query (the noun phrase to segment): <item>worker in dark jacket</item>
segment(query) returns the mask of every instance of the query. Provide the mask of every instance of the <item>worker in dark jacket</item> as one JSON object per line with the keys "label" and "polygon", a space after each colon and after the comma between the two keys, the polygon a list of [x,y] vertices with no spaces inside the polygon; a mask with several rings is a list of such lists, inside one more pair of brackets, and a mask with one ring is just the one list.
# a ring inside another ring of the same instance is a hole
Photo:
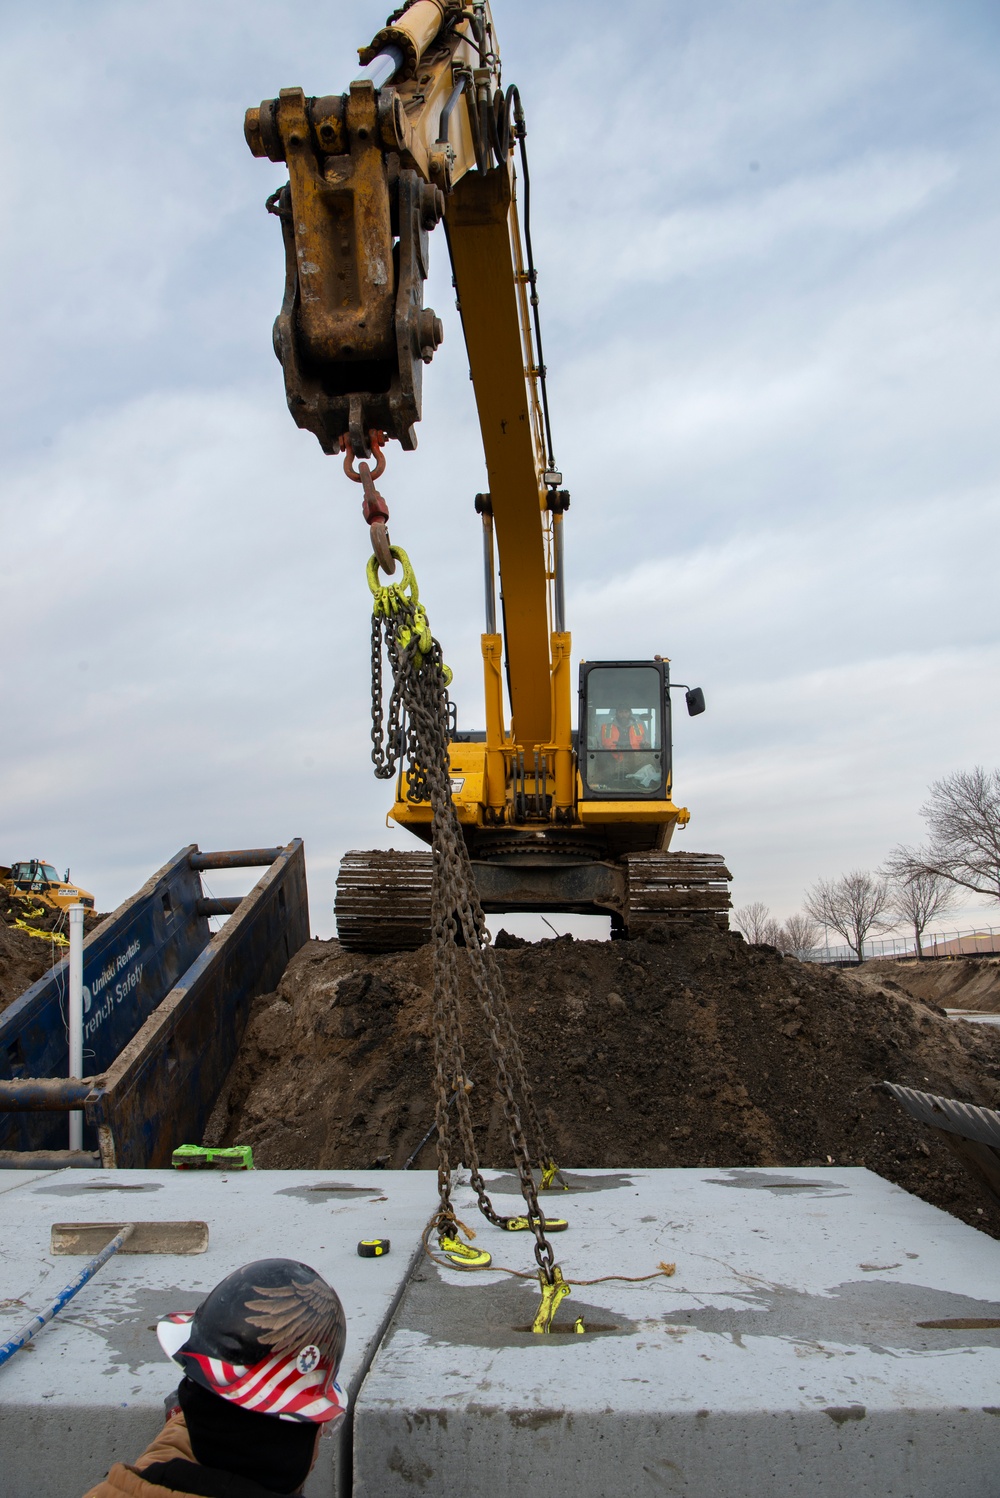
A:
{"label": "worker in dark jacket", "polygon": [[326,1281],[307,1265],[287,1259],[265,1259],[247,1265],[224,1278],[193,1313],[174,1313],[158,1324],[160,1345],[185,1372],[166,1426],[133,1465],[117,1464],[84,1498],[167,1498],[172,1494],[201,1498],[264,1498],[299,1494],[315,1460],[318,1439],[325,1424],[333,1428],[344,1416],[347,1401],[336,1380],[346,1340],[346,1322],[340,1299]]}

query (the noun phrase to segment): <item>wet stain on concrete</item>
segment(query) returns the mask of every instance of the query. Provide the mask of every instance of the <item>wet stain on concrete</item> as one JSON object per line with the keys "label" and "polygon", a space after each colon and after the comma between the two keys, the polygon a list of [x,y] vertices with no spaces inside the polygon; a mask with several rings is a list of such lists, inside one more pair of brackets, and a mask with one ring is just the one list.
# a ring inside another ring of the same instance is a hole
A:
{"label": "wet stain on concrete", "polygon": [[158,1182],[138,1183],[90,1182],[77,1182],[69,1182],[34,1188],[33,1195],[48,1194],[71,1197],[88,1195],[92,1193],[124,1192],[129,1193],[138,1193],[159,1191],[163,1184]]}
{"label": "wet stain on concrete", "polygon": [[296,1198],[315,1204],[320,1204],[326,1200],[350,1200],[361,1197],[377,1201],[385,1201],[389,1199],[375,1187],[361,1187],[346,1183],[330,1182],[285,1188],[276,1192],[275,1195]]}
{"label": "wet stain on concrete", "polygon": [[[498,1348],[516,1346],[546,1350],[555,1347],[588,1347],[601,1337],[629,1337],[637,1331],[637,1323],[583,1299],[575,1288],[561,1306],[556,1319],[562,1334],[540,1335],[530,1331],[540,1295],[535,1280],[499,1279],[469,1287],[444,1282],[443,1273],[429,1262],[416,1271],[393,1329],[400,1326],[426,1337],[435,1346]],[[573,1333],[574,1322],[581,1316],[588,1331]]]}
{"label": "wet stain on concrete", "polygon": [[399,1476],[406,1483],[422,1490],[434,1476],[434,1470],[426,1464],[412,1456],[406,1458],[398,1447],[394,1447],[388,1461],[388,1469]]}
{"label": "wet stain on concrete", "polygon": [[850,1196],[850,1190],[842,1184],[834,1181],[789,1177],[756,1169],[733,1169],[725,1172],[725,1178],[707,1178],[707,1184],[751,1190],[767,1191],[774,1195],[797,1195],[817,1197]]}
{"label": "wet stain on concrete", "polygon": [[[545,1192],[540,1197],[540,1204],[550,1215],[557,1215],[555,1208],[560,1208],[568,1202],[570,1194],[576,1194],[611,1191],[632,1186],[635,1178],[634,1173],[611,1173],[601,1176],[584,1176],[563,1170],[563,1177],[569,1187],[569,1192],[558,1190]],[[498,1176],[486,1181],[489,1194],[521,1196],[519,1179],[512,1173]]]}
{"label": "wet stain on concrete", "polygon": [[810,1294],[788,1286],[772,1285],[737,1292],[744,1305],[739,1308],[698,1307],[671,1313],[668,1328],[693,1329],[730,1338],[772,1337],[822,1350],[832,1346],[863,1347],[875,1353],[891,1356],[912,1352],[970,1351],[978,1347],[1000,1348],[1000,1304],[906,1282],[867,1280],[841,1283],[824,1295]]}
{"label": "wet stain on concrete", "polygon": [[105,1305],[95,1312],[79,1311],[75,1314],[63,1313],[62,1319],[73,1322],[102,1337],[106,1344],[108,1365],[103,1371],[110,1375],[125,1366],[133,1375],[149,1364],[162,1364],[164,1395],[175,1387],[181,1375],[179,1368],[168,1360],[160,1347],[156,1334],[156,1323],[170,1312],[193,1311],[205,1297],[210,1286],[200,1290],[122,1286],[118,1290],[122,1298],[112,1311]]}

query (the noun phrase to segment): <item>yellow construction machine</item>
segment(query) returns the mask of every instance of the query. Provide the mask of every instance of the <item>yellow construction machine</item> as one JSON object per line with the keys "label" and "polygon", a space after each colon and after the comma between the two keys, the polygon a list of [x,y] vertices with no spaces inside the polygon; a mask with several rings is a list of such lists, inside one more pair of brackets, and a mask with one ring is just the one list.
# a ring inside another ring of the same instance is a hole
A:
{"label": "yellow construction machine", "polygon": [[[718,855],[667,853],[672,833],[690,817],[672,798],[670,678],[667,657],[580,663],[577,729],[573,730],[571,639],[565,622],[563,537],[569,498],[553,456],[529,219],[530,191],[523,110],[516,87],[503,88],[496,36],[488,0],[415,0],[396,11],[360,55],[362,69],[345,93],[312,98],[293,87],[247,111],[244,133],[253,154],[288,164],[289,183],[267,201],[281,223],[286,257],[285,296],[273,330],[291,414],[362,483],[375,554],[386,573],[394,568],[385,527],[388,510],[373,484],[384,466],[383,444],[392,438],[411,451],[421,410],[421,373],[444,336],[441,321],[422,301],[430,231],[443,219],[480,422],[490,490],[475,497],[485,547],[485,731],[454,734],[451,751],[454,798],[485,909],[611,914],[613,934],[626,935],[672,915],[727,922],[729,873]],[[412,949],[429,937],[431,853],[353,851],[342,860],[336,904],[339,937],[352,950]],[[431,835],[431,807],[410,797],[408,776],[400,774],[391,816],[427,843]],[[701,689],[686,688],[688,713],[704,711]],[[518,211],[517,187],[524,193],[524,231]]]}
{"label": "yellow construction machine", "polygon": [[67,867],[65,879],[60,879],[54,866],[41,859],[32,859],[0,867],[0,891],[8,895],[31,899],[49,908],[64,910],[74,904],[81,904],[88,910],[94,909],[94,898],[91,893],[69,882],[70,871]]}

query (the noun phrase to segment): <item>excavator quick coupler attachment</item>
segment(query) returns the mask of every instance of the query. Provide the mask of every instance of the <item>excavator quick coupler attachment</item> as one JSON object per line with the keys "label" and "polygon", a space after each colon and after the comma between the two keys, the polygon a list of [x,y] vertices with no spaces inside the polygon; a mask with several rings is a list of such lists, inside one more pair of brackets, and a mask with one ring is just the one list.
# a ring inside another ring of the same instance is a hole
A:
{"label": "excavator quick coupler attachment", "polygon": [[281,222],[286,261],[284,299],[274,326],[274,348],[283,368],[288,406],[297,425],[313,432],[328,455],[337,452],[346,436],[356,457],[370,457],[369,431],[380,430],[409,450],[416,446],[414,427],[421,414],[421,363],[430,361],[443,336],[442,326],[432,309],[423,307],[423,284],[428,272],[428,235],[444,214],[444,193],[400,163],[401,109],[394,89],[377,92],[369,80],[356,80],[346,95],[307,99],[301,89],[282,89],[278,97],[246,112],[245,134],[252,153],[288,163],[289,183],[267,202]]}

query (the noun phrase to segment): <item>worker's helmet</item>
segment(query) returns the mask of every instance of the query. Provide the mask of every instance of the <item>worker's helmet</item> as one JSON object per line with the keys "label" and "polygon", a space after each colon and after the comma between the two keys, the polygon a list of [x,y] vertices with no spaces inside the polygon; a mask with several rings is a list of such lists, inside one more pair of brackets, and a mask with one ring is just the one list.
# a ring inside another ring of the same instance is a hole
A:
{"label": "worker's helmet", "polygon": [[315,1270],[298,1261],[275,1258],[256,1261],[233,1272],[219,1283],[194,1312],[173,1313],[157,1324],[157,1335],[164,1350],[194,1382],[242,1408],[287,1419],[322,1423],[343,1417],[348,1401],[335,1381],[346,1342],[346,1320],[339,1296]]}

